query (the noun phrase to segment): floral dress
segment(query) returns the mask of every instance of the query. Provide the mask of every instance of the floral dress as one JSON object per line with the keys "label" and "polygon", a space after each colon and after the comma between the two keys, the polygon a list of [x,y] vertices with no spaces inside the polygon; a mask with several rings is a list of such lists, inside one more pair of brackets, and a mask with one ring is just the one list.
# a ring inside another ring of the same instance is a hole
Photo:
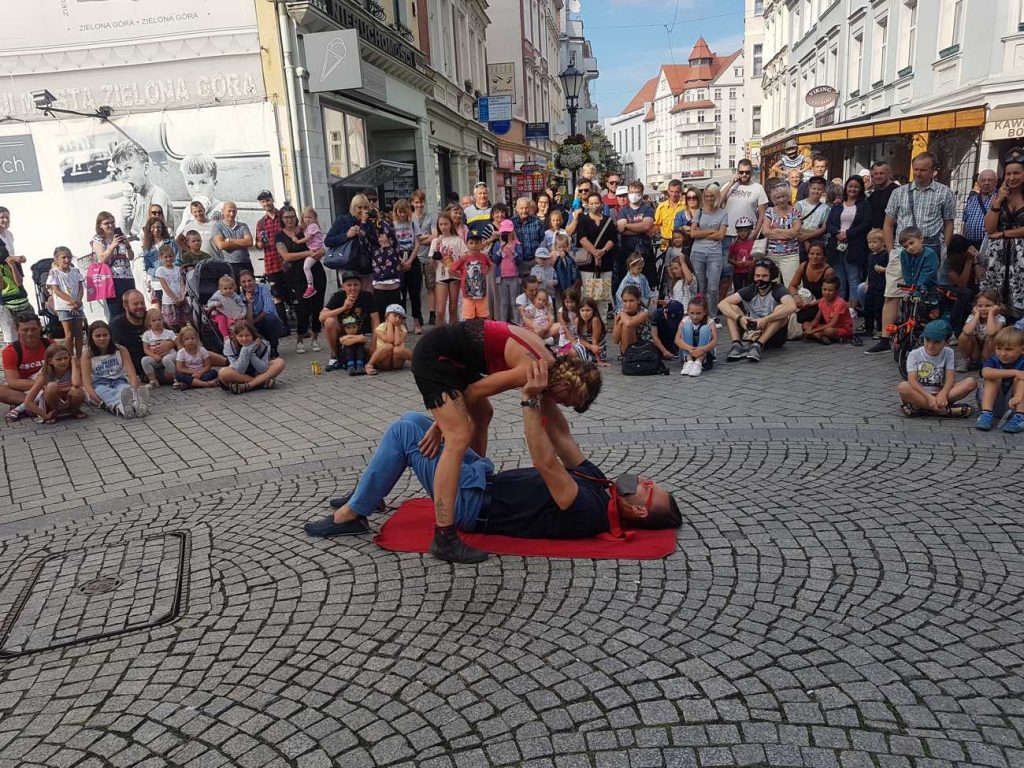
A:
{"label": "floral dress", "polygon": [[[1024,312],[1024,237],[1010,238],[988,239],[985,248],[987,263],[985,275],[980,286],[981,290],[992,289],[997,291],[1005,305]],[[998,226],[1000,230],[1024,228],[1024,206],[1011,212],[1005,202],[999,214]]]}

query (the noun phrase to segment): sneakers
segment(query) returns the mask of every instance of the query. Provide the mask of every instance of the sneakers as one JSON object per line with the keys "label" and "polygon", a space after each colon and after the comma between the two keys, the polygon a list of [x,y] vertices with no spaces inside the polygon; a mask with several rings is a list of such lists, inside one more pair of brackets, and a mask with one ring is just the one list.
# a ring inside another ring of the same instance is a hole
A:
{"label": "sneakers", "polygon": [[144,417],[149,416],[150,388],[143,385],[136,393],[134,406],[137,416]]}
{"label": "sneakers", "polygon": [[965,373],[969,372],[970,368],[969,363],[962,357],[957,360],[955,367],[955,372],[960,373]]}
{"label": "sneakers", "polygon": [[316,290],[314,286],[309,285],[302,295],[302,299],[308,299],[316,294]]}
{"label": "sneakers", "polygon": [[322,348],[317,339],[314,339],[311,343],[310,348],[312,352],[316,353],[322,351]]}
{"label": "sneakers", "polygon": [[746,354],[746,359],[750,362],[757,363],[761,361],[761,345],[756,342],[750,346]]}
{"label": "sneakers", "polygon": [[361,376],[367,374],[364,362],[357,362],[354,369],[354,373],[350,374],[351,375]]}
{"label": "sneakers", "polygon": [[330,358],[326,367],[327,372],[339,370],[344,368],[344,365],[337,358]]}
{"label": "sneakers", "polygon": [[304,524],[304,530],[308,535],[320,537],[362,535],[370,532],[370,527],[368,521],[365,517],[358,517],[354,520],[341,523],[335,523],[334,514],[330,513],[320,520]]}
{"label": "sneakers", "polygon": [[121,390],[119,396],[119,403],[115,408],[116,412],[125,418],[134,418],[136,414],[135,404],[136,400],[134,391],[131,387],[126,385]]}
{"label": "sneakers", "polygon": [[488,559],[488,553],[470,546],[461,539],[457,533],[447,534],[435,530],[435,535],[430,548],[430,553],[437,558],[448,562],[459,563],[479,563]]}
{"label": "sneakers", "polygon": [[295,350],[297,354],[304,354],[306,351],[304,343],[301,338],[296,341],[296,345]]}
{"label": "sneakers", "polygon": [[976,422],[976,429],[983,431],[990,431],[994,423],[994,416],[992,411],[982,411]]}
{"label": "sneakers", "polygon": [[1013,434],[1024,432],[1024,414],[1020,413],[1016,413],[1007,421],[1002,430],[1004,433]]}
{"label": "sneakers", "polygon": [[892,350],[890,339],[882,337],[878,341],[878,342],[864,351],[864,354],[869,355],[878,354],[886,352],[891,352]]}
{"label": "sneakers", "polygon": [[702,367],[701,363],[695,360],[689,360],[684,363],[680,374],[686,376],[694,377],[699,376],[702,372]]}
{"label": "sneakers", "polygon": [[738,341],[733,341],[730,351],[726,359],[729,362],[737,361],[742,359],[747,356],[747,351],[743,344]]}
{"label": "sneakers", "polygon": [[355,364],[350,362],[347,367],[347,372],[348,376],[356,376],[357,374]]}

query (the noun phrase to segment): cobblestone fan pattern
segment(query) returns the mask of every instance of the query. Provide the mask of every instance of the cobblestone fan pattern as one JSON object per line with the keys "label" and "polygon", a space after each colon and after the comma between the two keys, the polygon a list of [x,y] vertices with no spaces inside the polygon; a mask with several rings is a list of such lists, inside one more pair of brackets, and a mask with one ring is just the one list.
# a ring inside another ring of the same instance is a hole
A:
{"label": "cobblestone fan pattern", "polygon": [[[453,566],[422,556],[380,551],[370,540],[313,541],[300,525],[323,512],[323,499],[351,485],[384,425],[419,402],[408,373],[365,379],[309,374],[295,357],[278,390],[233,397],[218,392],[156,393],[152,418],[127,422],[103,416],[47,428],[25,423],[0,430],[7,498],[0,499],[0,614],[7,617],[42,561],[17,647],[42,647],[62,632],[98,631],[95,616],[133,623],[166,607],[169,553],[145,554],[146,537],[189,532],[188,581],[178,617],[163,625],[0,660],[0,768],[34,766],[556,766],[802,766],[854,768],[1024,767],[1024,579],[1021,442],[1000,435],[976,433],[970,421],[906,420],[896,415],[894,366],[853,349],[801,348],[767,355],[760,365],[737,364],[702,376],[627,380],[612,369],[593,412],[570,418],[587,454],[608,473],[639,471],[674,489],[685,513],[676,553],[661,561],[601,561],[495,557],[478,566]],[[500,468],[526,465],[516,393],[497,400],[492,455]],[[97,558],[118,559],[123,584],[98,598],[72,597],[76,582],[109,572]],[[392,505],[422,493],[408,474],[388,500]]]}

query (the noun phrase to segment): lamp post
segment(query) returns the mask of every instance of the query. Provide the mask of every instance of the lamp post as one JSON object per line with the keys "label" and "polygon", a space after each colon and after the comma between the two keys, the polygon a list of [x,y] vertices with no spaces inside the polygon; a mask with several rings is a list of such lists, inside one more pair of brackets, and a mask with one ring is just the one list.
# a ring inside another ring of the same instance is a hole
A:
{"label": "lamp post", "polygon": [[[583,86],[585,78],[584,74],[575,67],[575,59],[573,58],[567,67],[559,75],[566,101],[566,107],[570,120],[570,136],[576,136],[576,118],[579,107],[579,96]],[[571,172],[572,188],[571,192],[574,196],[576,189],[577,169],[572,167]]]}

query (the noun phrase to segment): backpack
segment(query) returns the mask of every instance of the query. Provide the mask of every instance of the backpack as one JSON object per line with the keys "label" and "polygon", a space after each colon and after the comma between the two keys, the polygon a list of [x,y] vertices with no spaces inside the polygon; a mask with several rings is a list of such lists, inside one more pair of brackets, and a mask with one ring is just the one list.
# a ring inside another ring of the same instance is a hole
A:
{"label": "backpack", "polygon": [[668,375],[669,370],[661,358],[661,354],[653,343],[649,342],[635,343],[628,347],[622,357],[622,375],[633,376]]}

